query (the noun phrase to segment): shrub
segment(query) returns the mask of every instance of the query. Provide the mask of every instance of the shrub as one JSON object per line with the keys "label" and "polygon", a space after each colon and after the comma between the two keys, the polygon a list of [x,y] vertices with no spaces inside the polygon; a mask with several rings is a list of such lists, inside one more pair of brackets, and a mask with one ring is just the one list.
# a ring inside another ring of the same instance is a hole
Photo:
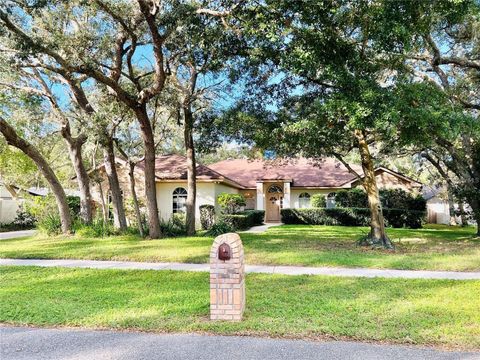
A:
{"label": "shrub", "polygon": [[227,233],[232,232],[235,230],[230,225],[222,221],[219,222],[214,224],[213,224],[211,228],[205,233],[206,236],[210,236],[214,237]]}
{"label": "shrub", "polygon": [[30,229],[35,227],[37,219],[30,213],[29,212],[22,209],[18,209],[16,215],[16,217],[12,223],[13,226],[18,229]]}
{"label": "shrub", "polygon": [[[367,208],[334,208],[330,209],[316,208],[308,209],[281,209],[282,222],[286,224],[332,225],[357,226],[370,226],[370,210]],[[421,225],[425,215],[425,211],[421,211],[402,209],[384,209],[384,215],[387,226],[398,227],[402,227],[406,226],[412,228],[417,228]]]}
{"label": "shrub", "polygon": [[225,214],[234,214],[239,211],[241,207],[247,205],[244,196],[240,194],[221,193],[217,198],[218,203],[222,208],[222,212]]}
{"label": "shrub", "polygon": [[213,226],[215,219],[215,207],[212,205],[205,204],[207,205],[202,205],[199,207],[200,213],[200,218],[201,226],[203,230],[208,230]]}
{"label": "shrub", "polygon": [[222,222],[229,225],[234,231],[240,230],[244,230],[249,228],[248,220],[248,216],[247,215],[237,214],[226,214],[221,217],[221,222]]}
{"label": "shrub", "polygon": [[325,208],[326,206],[326,199],[325,195],[321,194],[314,194],[311,198],[311,206],[315,208]]}
{"label": "shrub", "polygon": [[238,213],[241,214],[246,215],[248,219],[247,218],[248,225],[249,227],[261,225],[263,224],[265,215],[265,211],[263,210],[245,210],[245,211]]}
{"label": "shrub", "polygon": [[163,235],[172,237],[181,236],[186,234],[186,224],[185,215],[177,213],[172,215],[172,217],[168,220],[160,220],[160,226],[162,234]]}
{"label": "shrub", "polygon": [[335,202],[338,207],[349,208],[364,208],[368,207],[368,198],[366,192],[359,188],[356,188],[348,190],[341,190],[336,193],[335,198]]}
{"label": "shrub", "polygon": [[80,198],[77,196],[67,196],[67,203],[69,207],[70,211],[71,214],[73,218],[78,218],[80,214]]}
{"label": "shrub", "polygon": [[60,233],[61,231],[61,223],[60,216],[56,213],[49,213],[45,215],[41,217],[41,218],[38,222],[38,228],[43,232],[44,232],[49,235],[55,235]]}
{"label": "shrub", "polygon": [[108,221],[106,222],[100,217],[95,218],[91,224],[87,225],[77,220],[74,224],[74,230],[76,235],[80,237],[84,237],[97,238],[109,236],[118,234],[118,231],[114,228],[112,223]]}

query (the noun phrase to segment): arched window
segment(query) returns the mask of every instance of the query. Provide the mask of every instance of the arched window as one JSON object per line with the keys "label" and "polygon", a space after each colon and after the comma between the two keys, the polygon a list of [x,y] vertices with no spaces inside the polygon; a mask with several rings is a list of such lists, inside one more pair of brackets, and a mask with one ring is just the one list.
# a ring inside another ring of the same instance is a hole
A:
{"label": "arched window", "polygon": [[283,193],[283,191],[281,187],[277,185],[271,185],[268,189],[268,193]]}
{"label": "arched window", "polygon": [[328,194],[326,198],[326,208],[334,208],[336,207],[335,200],[336,193],[334,192],[332,192]]}
{"label": "arched window", "polygon": [[183,188],[179,187],[180,188],[176,188],[173,192],[173,213],[184,213],[186,212],[186,208],[187,190]]}
{"label": "arched window", "polygon": [[310,197],[311,197],[309,193],[305,192],[299,195],[299,208],[309,208],[310,206]]}

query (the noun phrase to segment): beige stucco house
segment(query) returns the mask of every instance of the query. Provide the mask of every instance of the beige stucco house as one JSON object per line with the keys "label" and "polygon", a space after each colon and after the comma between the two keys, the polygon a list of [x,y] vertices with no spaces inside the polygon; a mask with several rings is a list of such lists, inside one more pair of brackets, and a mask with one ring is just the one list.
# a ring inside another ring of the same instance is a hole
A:
{"label": "beige stucco house", "polygon": [[[226,160],[206,166],[197,165],[197,190],[196,209],[197,226],[200,226],[200,217],[199,206],[206,204],[214,205],[219,210],[217,198],[220,193],[242,193],[246,199],[246,209],[266,210],[265,222],[280,222],[280,208],[309,208],[312,195],[320,193],[327,197],[327,206],[334,205],[328,195],[340,189],[347,189],[358,186],[358,179],[343,165],[334,159],[326,159],[319,162],[314,162],[308,159],[301,158],[286,162],[239,159]],[[184,212],[187,193],[186,187],[187,175],[185,157],[178,155],[164,155],[156,158],[157,198],[160,218],[167,220],[175,213]],[[378,185],[383,188],[401,188],[407,191],[419,191],[422,184],[406,176],[379,166],[376,170]],[[130,192],[127,165],[119,159],[118,174],[125,200],[131,199]],[[141,162],[136,166],[135,176],[138,197],[144,200],[143,175],[143,166]],[[108,183],[105,176],[101,176],[102,193],[108,202]],[[95,185],[93,193],[94,200],[101,202],[99,188]],[[357,172],[361,173],[360,166],[352,166]]]}

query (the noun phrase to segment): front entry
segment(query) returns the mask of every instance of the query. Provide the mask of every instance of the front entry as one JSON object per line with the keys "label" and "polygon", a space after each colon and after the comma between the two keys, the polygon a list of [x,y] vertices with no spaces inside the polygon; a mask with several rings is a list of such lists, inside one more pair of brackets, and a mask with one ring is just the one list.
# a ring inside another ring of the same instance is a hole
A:
{"label": "front entry", "polygon": [[268,189],[266,196],[266,222],[280,222],[281,218],[280,211],[283,206],[283,189],[278,185],[271,185]]}

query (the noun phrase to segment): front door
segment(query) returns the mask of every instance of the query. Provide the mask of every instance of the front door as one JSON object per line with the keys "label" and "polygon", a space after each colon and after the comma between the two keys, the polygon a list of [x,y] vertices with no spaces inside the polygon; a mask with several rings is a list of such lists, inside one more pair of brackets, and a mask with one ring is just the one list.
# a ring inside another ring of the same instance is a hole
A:
{"label": "front door", "polygon": [[280,211],[282,207],[283,203],[283,189],[277,185],[273,185],[268,188],[266,199],[267,199],[266,204],[266,222],[278,222],[281,220],[281,216]]}

